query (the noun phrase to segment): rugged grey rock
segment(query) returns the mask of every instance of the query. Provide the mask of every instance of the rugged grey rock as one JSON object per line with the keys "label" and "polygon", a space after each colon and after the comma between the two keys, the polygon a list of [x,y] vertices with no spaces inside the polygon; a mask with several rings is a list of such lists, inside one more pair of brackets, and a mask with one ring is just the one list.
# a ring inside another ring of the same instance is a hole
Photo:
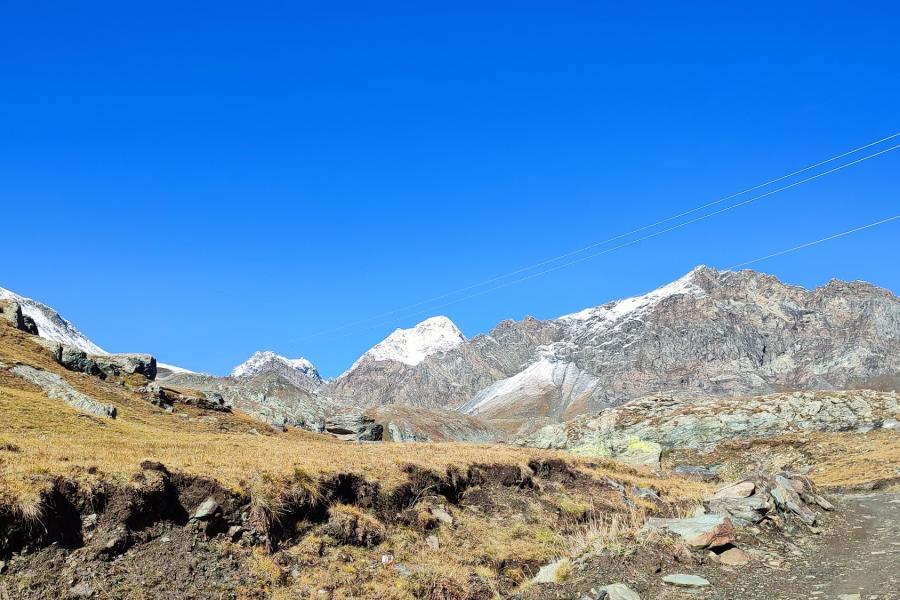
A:
{"label": "rugged grey rock", "polygon": [[22,308],[19,302],[12,300],[0,300],[0,317],[17,329],[33,335],[38,335],[38,330],[35,321],[30,317],[23,314]]}
{"label": "rugged grey rock", "polygon": [[73,408],[101,416],[115,418],[117,410],[114,406],[101,403],[80,392],[74,388],[63,378],[57,374],[37,369],[27,365],[17,365],[12,367],[10,371],[21,378],[40,387],[49,398],[61,400]]}
{"label": "rugged grey rock", "polygon": [[395,404],[432,408],[455,408],[467,401],[478,391],[498,380],[518,373],[533,360],[536,348],[560,339],[561,331],[553,322],[543,322],[529,317],[520,322],[504,321],[487,335],[480,335],[452,350],[427,357],[418,365],[410,365],[396,361],[363,359],[351,370],[329,384],[324,392],[338,402],[365,407]]}
{"label": "rugged grey rock", "polygon": [[508,429],[561,420],[618,405],[641,396],[664,393],[674,398],[764,394],[786,389],[827,390],[866,387],[895,390],[900,379],[900,298],[869,283],[833,281],[812,291],[782,283],[774,277],[752,271],[728,273],[700,266],[682,278],[647,295],[615,302],[549,321],[528,318],[520,322],[504,322],[488,335],[479,336],[452,350],[430,356],[415,366],[393,361],[363,361],[328,386],[324,393],[339,402],[361,406],[392,404],[458,409],[500,422]]}
{"label": "rugged grey rock", "polygon": [[301,388],[277,372],[263,371],[254,375],[240,378],[215,376],[193,373],[175,373],[165,378],[161,383],[166,386],[198,390],[206,394],[215,393],[221,395],[226,405],[251,415],[275,427],[299,427],[319,432],[324,431],[326,419],[336,411],[345,408],[314,392]]}
{"label": "rugged grey rock", "polygon": [[695,398],[650,397],[639,399],[594,415],[583,415],[565,423],[547,426],[521,439],[520,443],[529,446],[572,450],[580,454],[617,457],[616,443],[624,439],[631,448],[657,443],[665,449],[690,448],[707,451],[723,441],[744,437],[763,437],[802,431],[829,431],[868,430],[881,427],[885,422],[900,416],[900,397],[897,392],[880,392],[861,390],[838,392],[796,392],[749,397]]}
{"label": "rugged grey rock", "polygon": [[381,441],[383,437],[383,426],[357,408],[333,413],[325,423],[324,431],[335,437],[348,441]]}
{"label": "rugged grey rock", "polygon": [[107,354],[90,356],[97,365],[99,369],[109,377],[125,374],[137,374],[142,375],[148,379],[153,380],[157,374],[157,364],[156,360],[153,356],[145,354]]}

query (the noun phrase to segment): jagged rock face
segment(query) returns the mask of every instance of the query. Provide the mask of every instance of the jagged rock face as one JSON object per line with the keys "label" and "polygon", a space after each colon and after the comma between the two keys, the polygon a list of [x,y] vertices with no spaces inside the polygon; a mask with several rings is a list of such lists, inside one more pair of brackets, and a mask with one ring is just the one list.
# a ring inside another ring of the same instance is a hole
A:
{"label": "jagged rock face", "polygon": [[415,366],[392,361],[362,361],[327,390],[337,401],[369,407],[389,403],[457,409],[496,421],[508,430],[566,419],[651,394],[664,393],[678,397],[772,393],[786,389],[836,389],[862,387],[895,388],[900,380],[900,298],[867,283],[834,281],[812,291],[782,283],[776,278],[751,271],[727,273],[700,266],[680,279],[649,294],[612,303],[549,321],[504,322],[487,336],[480,336],[450,351],[430,356]]}
{"label": "jagged rock face", "polygon": [[497,326],[490,334],[479,336],[448,351],[429,355],[417,364],[411,365],[395,360],[361,360],[349,371],[330,384],[326,393],[338,402],[367,407],[395,404],[435,408],[455,408],[469,400],[476,392],[499,379],[511,376],[528,366],[538,347],[560,339],[560,329],[556,324],[527,318],[520,322],[506,321]]}
{"label": "jagged rock face", "polygon": [[549,349],[558,360],[574,362],[580,368],[599,377],[593,397],[598,407],[615,405],[638,396],[665,391],[676,396],[755,394],[787,389],[841,389],[871,384],[875,380],[900,374],[900,300],[887,291],[865,283],[835,281],[812,291],[784,284],[774,277],[750,271],[728,274],[701,267],[676,282],[642,298],[623,301],[560,319],[566,328],[565,342]]}
{"label": "jagged rock face", "polygon": [[255,352],[246,362],[238,366],[232,371],[231,376],[236,379],[244,379],[251,378],[264,373],[275,373],[302,389],[310,391],[316,390],[323,384],[323,380],[314,365],[305,358],[291,359],[278,355],[271,351]]}

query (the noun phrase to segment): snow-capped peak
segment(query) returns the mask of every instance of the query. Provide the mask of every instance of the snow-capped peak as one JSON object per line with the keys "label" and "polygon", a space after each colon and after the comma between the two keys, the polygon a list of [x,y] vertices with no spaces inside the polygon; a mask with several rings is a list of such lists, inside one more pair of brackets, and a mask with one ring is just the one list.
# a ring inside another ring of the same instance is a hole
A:
{"label": "snow-capped peak", "polygon": [[0,300],[10,300],[20,304],[23,314],[33,319],[38,329],[38,336],[57,342],[75,347],[89,354],[108,354],[104,350],[95,344],[69,322],[63,318],[53,309],[33,299],[21,296],[4,288],[0,288]]}
{"label": "snow-capped peak", "polygon": [[412,328],[404,329],[397,329],[384,340],[369,350],[352,366],[350,371],[366,358],[376,361],[395,361],[413,366],[419,364],[427,357],[436,353],[449,351],[466,342],[466,338],[454,323],[448,318],[444,316],[436,316],[421,322]]}
{"label": "snow-capped peak", "polygon": [[586,321],[607,325],[612,325],[622,321],[625,317],[634,317],[668,297],[679,295],[690,295],[699,296],[705,293],[703,289],[696,284],[695,279],[698,273],[709,268],[702,265],[693,269],[683,277],[643,295],[614,301],[598,307],[592,307],[572,314],[561,316],[559,320],[569,324]]}
{"label": "snow-capped peak", "polygon": [[315,382],[322,382],[321,378],[317,370],[311,362],[305,358],[290,359],[270,351],[257,351],[248,360],[234,368],[231,373],[231,377],[238,378],[250,377],[265,371],[281,371],[285,370],[294,371]]}

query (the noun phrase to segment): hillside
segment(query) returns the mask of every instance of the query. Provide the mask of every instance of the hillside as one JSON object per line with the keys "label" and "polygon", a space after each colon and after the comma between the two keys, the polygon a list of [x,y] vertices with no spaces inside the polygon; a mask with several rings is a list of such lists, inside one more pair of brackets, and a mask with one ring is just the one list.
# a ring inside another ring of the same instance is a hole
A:
{"label": "hillside", "polygon": [[[665,502],[649,510],[663,514],[695,503],[703,489],[688,480],[670,479],[546,451],[477,444],[352,444],[298,429],[280,432],[244,415],[177,401],[167,410],[150,402],[145,384],[132,377],[113,380],[65,370],[32,336],[0,322],[0,559],[9,565],[0,584],[17,598],[44,598],[50,591],[69,596],[73,578],[108,598],[126,597],[151,584],[158,593],[181,594],[189,588],[200,595],[227,590],[242,597],[265,597],[278,590],[343,589],[416,598],[435,585],[452,585],[461,590],[509,589],[558,552],[575,526],[564,519],[569,506],[601,506],[627,514],[629,497],[604,483],[614,479],[625,484],[658,489]],[[67,385],[95,401],[115,407],[115,417],[97,416],[68,406],[15,373],[16,364],[57,376]],[[202,556],[211,570],[195,571],[188,580],[181,566],[171,570],[172,560],[188,566]],[[381,556],[390,554],[396,564],[415,564],[413,576],[384,565]],[[46,570],[38,564],[52,564],[62,552],[71,556],[65,569]],[[438,534],[441,545],[422,554],[428,536]],[[111,569],[127,563],[133,575],[115,576]],[[209,503],[211,515],[191,519]],[[303,564],[302,577],[283,576]],[[353,557],[354,569],[345,569],[347,552]],[[515,515],[523,509],[531,515],[523,521]]]}

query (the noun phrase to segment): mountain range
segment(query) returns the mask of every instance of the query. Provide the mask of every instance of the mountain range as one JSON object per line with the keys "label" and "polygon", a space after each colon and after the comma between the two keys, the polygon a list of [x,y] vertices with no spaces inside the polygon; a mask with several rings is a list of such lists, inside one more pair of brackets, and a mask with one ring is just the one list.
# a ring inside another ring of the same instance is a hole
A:
{"label": "mountain range", "polygon": [[[701,265],[673,282],[644,295],[613,302],[547,321],[529,317],[501,322],[491,331],[468,340],[449,318],[436,316],[408,329],[398,329],[359,358],[348,370],[334,380],[324,380],[309,360],[284,358],[270,351],[256,353],[224,378],[161,364],[159,379],[167,384],[220,393],[229,404],[275,425],[327,430],[330,423],[341,422],[340,429],[380,420],[393,439],[484,439],[521,434],[653,394],[679,398],[765,394],[791,390],[824,390],[858,388],[896,389],[900,380],[900,300],[889,291],[864,282],[832,281],[813,290],[786,284],[774,277],[754,271],[722,272]],[[0,298],[15,299],[36,323],[40,335],[96,354],[104,352],[50,307],[0,288]]]}

